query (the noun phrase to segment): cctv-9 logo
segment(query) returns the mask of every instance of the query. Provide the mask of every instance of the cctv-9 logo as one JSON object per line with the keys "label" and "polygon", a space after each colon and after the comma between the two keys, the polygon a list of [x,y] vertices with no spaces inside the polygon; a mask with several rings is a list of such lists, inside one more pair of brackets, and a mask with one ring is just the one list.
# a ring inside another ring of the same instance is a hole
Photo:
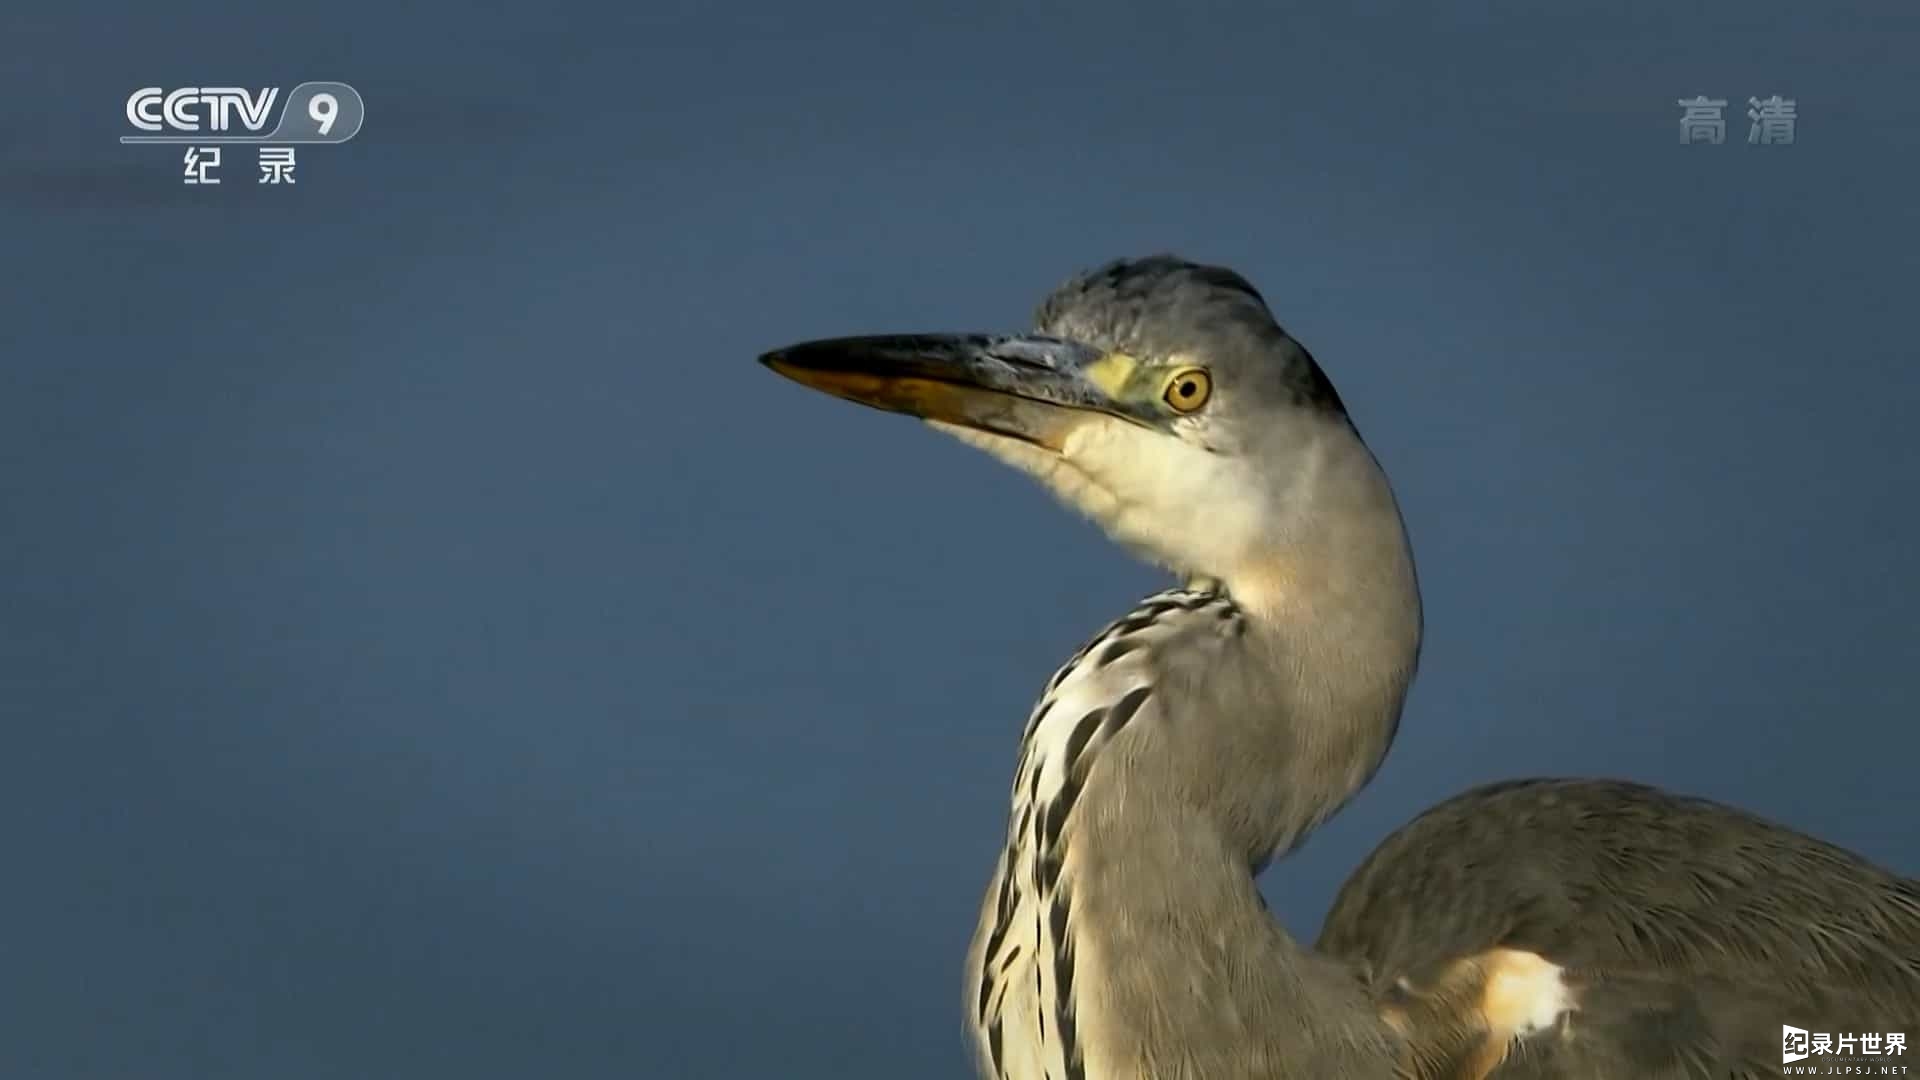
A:
{"label": "cctv-9 logo", "polygon": [[278,128],[271,142],[313,142],[336,143],[347,141],[358,134],[364,121],[365,107],[362,98],[353,87],[341,82],[309,82],[298,85],[291,91]]}
{"label": "cctv-9 logo", "polygon": [[262,88],[255,93],[239,87],[184,87],[168,92],[157,86],[138,89],[127,100],[126,113],[129,123],[142,132],[178,132],[199,134],[177,135],[164,134],[123,137],[123,141],[156,142],[218,141],[231,142],[344,143],[358,134],[366,116],[364,102],[357,90],[343,82],[313,82],[300,83],[288,94],[272,132],[262,134],[279,92],[276,88]]}

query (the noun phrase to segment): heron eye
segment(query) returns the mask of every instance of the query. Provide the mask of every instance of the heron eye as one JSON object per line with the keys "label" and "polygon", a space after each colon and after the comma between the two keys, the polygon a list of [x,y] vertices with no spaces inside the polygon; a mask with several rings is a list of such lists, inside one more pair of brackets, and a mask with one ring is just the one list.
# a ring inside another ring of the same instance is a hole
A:
{"label": "heron eye", "polygon": [[1207,372],[1200,368],[1188,368],[1177,372],[1167,383],[1163,396],[1166,403],[1180,413],[1190,413],[1205,405],[1211,395],[1211,379]]}

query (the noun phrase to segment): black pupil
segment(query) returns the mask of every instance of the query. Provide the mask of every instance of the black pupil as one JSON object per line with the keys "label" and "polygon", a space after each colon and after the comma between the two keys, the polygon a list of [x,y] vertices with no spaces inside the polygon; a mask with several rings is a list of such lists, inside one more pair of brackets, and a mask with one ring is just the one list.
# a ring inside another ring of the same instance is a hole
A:
{"label": "black pupil", "polygon": [[1180,384],[1178,389],[1179,393],[1182,397],[1193,397],[1197,391],[1197,387],[1195,383],[1191,381],[1187,381]]}

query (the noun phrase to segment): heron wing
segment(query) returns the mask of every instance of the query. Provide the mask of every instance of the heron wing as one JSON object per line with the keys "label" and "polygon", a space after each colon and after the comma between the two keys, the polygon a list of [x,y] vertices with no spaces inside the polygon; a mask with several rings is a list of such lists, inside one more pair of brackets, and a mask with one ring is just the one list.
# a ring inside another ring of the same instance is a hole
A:
{"label": "heron wing", "polygon": [[[1355,966],[1379,997],[1384,1013],[1406,1036],[1417,1076],[1569,1077],[1628,1076],[1716,1077],[1780,1075],[1782,1025],[1853,1032],[1920,1031],[1920,883],[1889,873],[1850,852],[1728,807],[1619,781],[1527,780],[1480,788],[1437,806],[1385,840],[1344,885],[1324,927],[1318,948]],[[1549,1009],[1563,989],[1567,1008]]]}

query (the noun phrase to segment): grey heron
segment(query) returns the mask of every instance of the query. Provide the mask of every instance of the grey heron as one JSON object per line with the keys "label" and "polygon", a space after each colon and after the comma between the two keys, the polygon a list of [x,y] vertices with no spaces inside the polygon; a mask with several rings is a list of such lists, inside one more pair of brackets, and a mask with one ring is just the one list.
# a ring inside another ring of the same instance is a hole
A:
{"label": "grey heron", "polygon": [[981,1073],[989,1078],[1717,1077],[1778,1074],[1783,1024],[1913,1032],[1920,1017],[1920,886],[1844,850],[1729,807],[1618,781],[1536,778],[1472,790],[1428,811],[1385,841],[1344,885],[1315,949],[1295,942],[1269,914],[1254,879],[1371,780],[1393,740],[1420,649],[1423,620],[1413,561],[1393,491],[1325,374],[1239,273],[1163,255],[1115,262],[1072,278],[1042,303],[1032,333],[869,336],[806,342],[763,355],[767,366],[813,389],[921,419],[1033,477],[1123,545],[1173,572],[1182,585],[1151,596],[1095,636],[1053,676],[1027,720],[1015,769],[1007,831],[966,963],[965,1014]]}

